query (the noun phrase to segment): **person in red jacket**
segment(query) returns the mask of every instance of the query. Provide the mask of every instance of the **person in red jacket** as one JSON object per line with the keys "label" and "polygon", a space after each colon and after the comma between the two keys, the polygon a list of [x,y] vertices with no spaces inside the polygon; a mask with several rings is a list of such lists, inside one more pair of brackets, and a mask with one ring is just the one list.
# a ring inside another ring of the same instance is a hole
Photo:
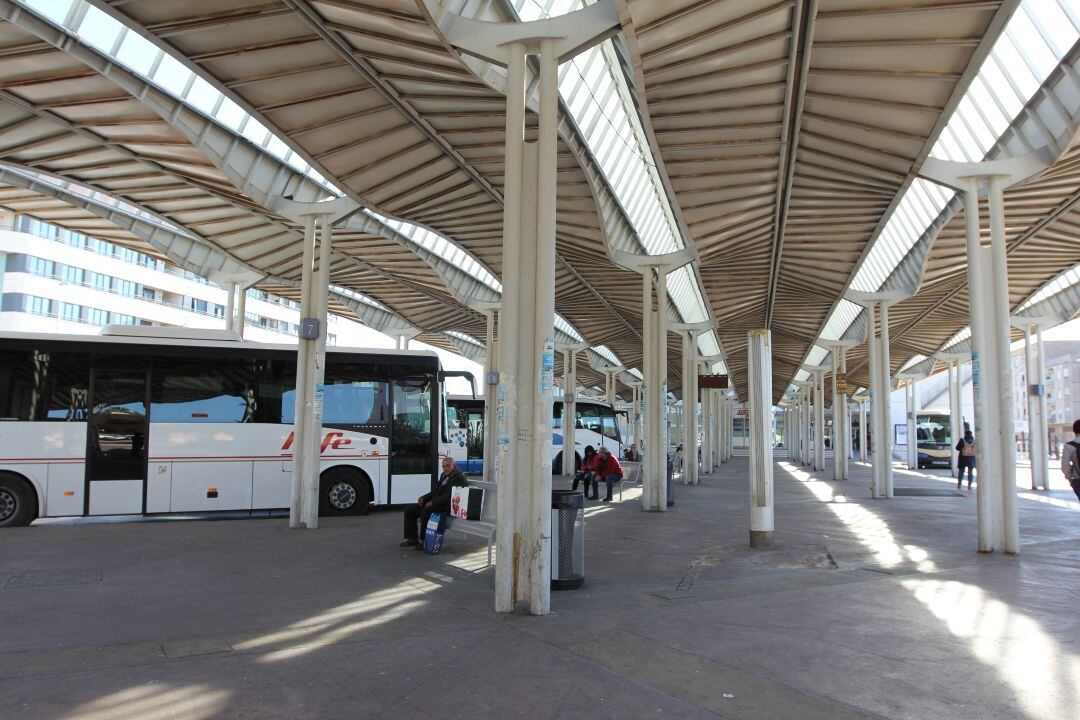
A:
{"label": "person in red jacket", "polygon": [[584,497],[590,498],[590,482],[592,486],[591,499],[597,499],[598,486],[595,471],[595,466],[598,456],[595,448],[591,445],[587,445],[584,450],[584,456],[579,469],[573,479],[572,490],[577,490],[579,483],[584,482]]}
{"label": "person in red jacket", "polygon": [[620,480],[623,476],[623,471],[620,463],[610,452],[607,448],[601,447],[598,452],[595,468],[595,474],[597,478],[601,478],[606,482],[607,494],[602,502],[610,502],[614,499],[612,495],[614,483]]}

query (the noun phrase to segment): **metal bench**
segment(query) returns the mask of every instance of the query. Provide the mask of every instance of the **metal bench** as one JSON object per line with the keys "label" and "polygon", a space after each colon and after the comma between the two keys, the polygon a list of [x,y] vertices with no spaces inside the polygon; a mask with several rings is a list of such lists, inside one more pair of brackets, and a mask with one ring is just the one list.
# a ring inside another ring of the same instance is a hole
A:
{"label": "metal bench", "polygon": [[487,539],[487,567],[492,564],[493,547],[496,531],[495,515],[496,511],[496,484],[479,480],[469,480],[469,486],[483,489],[484,493],[481,516],[481,520],[473,521],[451,517],[447,518],[447,531],[461,532],[463,536],[471,535]]}

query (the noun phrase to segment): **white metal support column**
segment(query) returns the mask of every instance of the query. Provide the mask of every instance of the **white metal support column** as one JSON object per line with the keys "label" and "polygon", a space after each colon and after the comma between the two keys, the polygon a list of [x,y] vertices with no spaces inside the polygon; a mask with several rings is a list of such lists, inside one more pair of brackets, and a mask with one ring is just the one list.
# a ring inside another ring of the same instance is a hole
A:
{"label": "white metal support column", "polygon": [[[301,325],[297,359],[292,468],[293,477],[289,524],[291,528],[317,528],[320,502],[320,447],[322,435],[322,390],[325,367],[327,308],[332,238],[332,226],[358,210],[360,206],[347,198],[308,203],[282,198],[274,198],[273,210],[305,226],[301,288]],[[318,236],[318,262],[315,257]]]}
{"label": "white metal support column", "polygon": [[918,470],[917,429],[917,381],[927,378],[925,374],[907,372],[897,374],[897,378],[904,380],[905,398],[905,415],[907,438],[905,457],[906,466],[910,470]]}
{"label": "white metal support column", "polygon": [[[1014,407],[1010,344],[1011,333],[1003,194],[1004,190],[1042,172],[1049,164],[1053,153],[1044,148],[1025,155],[999,160],[970,163],[928,159],[920,171],[924,177],[962,192],[965,206],[968,276],[972,337],[972,374],[974,392],[979,552],[1019,552],[1019,525],[1016,505]],[[978,190],[981,181],[987,188],[990,244],[984,245],[979,221],[980,209]]]}
{"label": "white metal support column", "polygon": [[[699,479],[698,444],[698,398],[699,394],[698,381],[699,371],[698,336],[714,328],[714,322],[706,322],[689,324],[679,323],[672,324],[671,329],[681,334],[683,339],[682,353],[683,435],[683,484],[698,484]],[[702,398],[702,408],[709,408],[709,400]],[[711,468],[705,467],[704,472],[710,472]],[[708,432],[707,426],[704,432],[707,438]]]}
{"label": "white metal support column", "polygon": [[864,463],[867,462],[868,454],[867,444],[868,440],[868,431],[867,427],[868,421],[868,414],[867,410],[868,402],[868,398],[860,397],[859,399],[860,425],[859,429],[860,435],[860,461]]}
{"label": "white metal support column", "polygon": [[667,359],[668,306],[667,275],[695,259],[692,247],[679,251],[662,255],[635,255],[617,250],[612,253],[615,263],[642,274],[643,330],[643,376],[644,455],[641,467],[642,487],[642,509],[646,511],[667,511],[666,484],[668,440],[667,431],[668,424]]}
{"label": "white metal support column", "polygon": [[498,448],[498,406],[495,398],[498,385],[500,354],[498,335],[499,323],[499,305],[494,303],[477,304],[473,307],[483,313],[486,321],[484,371],[484,426],[485,430],[483,440],[483,481],[494,482],[497,476]]}
{"label": "white metal support column", "polygon": [[943,352],[936,355],[937,359],[947,364],[950,419],[950,436],[949,440],[950,456],[950,467],[954,478],[958,472],[958,454],[954,449],[964,434],[963,427],[961,392],[961,363],[969,358],[968,354]]}
{"label": "white metal support column", "polygon": [[[700,389],[701,419],[701,438],[700,453],[695,453],[693,461],[698,464],[702,473],[708,474],[713,472],[711,457],[717,452],[716,442],[717,422],[715,400],[711,389]],[[698,365],[698,372],[708,373],[708,363],[702,360]]]}
{"label": "white metal support column", "polygon": [[748,334],[748,371],[749,418],[751,430],[750,441],[750,547],[755,548],[771,547],[773,543],[774,520],[773,501],[772,379],[770,331],[766,330],[751,330]]}
{"label": "white metal support column", "polygon": [[811,372],[813,385],[813,426],[812,467],[815,472],[819,472],[825,469],[824,453],[825,447],[824,382],[824,376],[829,368],[822,366],[804,366],[804,370]]}
{"label": "white metal support column", "polygon": [[1046,412],[1045,383],[1045,361],[1041,338],[1043,326],[1051,326],[1060,323],[1060,318],[1035,318],[1023,316],[1013,316],[1013,325],[1024,332],[1025,370],[1027,378],[1025,389],[1027,403],[1028,429],[1028,450],[1031,472],[1031,490],[1049,489],[1049,442]]}
{"label": "white metal support column", "polygon": [[801,391],[795,390],[791,396],[791,404],[786,422],[789,429],[789,433],[790,441],[788,442],[789,462],[793,464],[797,463],[799,455],[801,442],[800,431],[801,424],[800,417]]}
{"label": "white metal support column", "polygon": [[634,449],[631,459],[636,461],[638,459],[637,450],[640,446],[641,431],[640,427],[641,423],[641,382],[630,382],[632,398],[629,406],[628,417],[628,425]]}
{"label": "white metal support column", "polygon": [[1038,395],[1035,407],[1036,412],[1035,421],[1036,429],[1041,439],[1041,451],[1037,458],[1032,461],[1033,471],[1037,462],[1040,469],[1041,486],[1045,491],[1050,489],[1049,480],[1050,476],[1049,465],[1049,440],[1047,406],[1047,399],[1045,387],[1046,372],[1045,365],[1045,353],[1042,334],[1043,326],[1037,323],[1035,336],[1036,378],[1033,382],[1037,384]]}
{"label": "white metal support column", "polygon": [[888,306],[913,295],[913,289],[899,289],[872,293],[849,291],[846,296],[849,301],[862,305],[867,309],[867,341],[869,348],[869,367],[871,379],[870,394],[873,432],[872,437],[872,455],[873,473],[871,487],[872,497],[893,498],[892,435],[890,408],[890,399],[892,384],[889,344]]}
{"label": "white metal support column", "polygon": [[235,303],[239,285],[237,282],[227,283],[227,299],[225,315],[225,330],[235,332],[236,326]]}
{"label": "white metal support column", "polygon": [[847,402],[846,353],[849,348],[857,347],[863,341],[855,340],[840,340],[838,341],[820,341],[818,344],[831,350],[831,382],[833,417],[833,462],[834,480],[846,480],[848,475],[847,471],[850,437],[850,413]]}
{"label": "white metal support column", "polygon": [[805,466],[809,466],[812,461],[812,447],[811,422],[812,400],[814,389],[814,382],[810,380],[796,383],[802,394],[802,401],[800,405],[801,440],[800,447],[801,452],[798,461]]}
{"label": "white metal support column", "polygon": [[563,384],[561,466],[562,476],[572,478],[576,471],[576,430],[577,364],[577,354],[589,346],[583,342],[559,347],[563,355],[564,384]]}
{"label": "white metal support column", "polygon": [[906,412],[907,440],[906,449],[907,469],[912,470],[918,469],[917,447],[916,394],[916,386],[917,380],[913,378],[908,378],[905,386]]}
{"label": "white metal support column", "polygon": [[[609,1],[552,19],[525,23],[489,23],[458,16],[440,21],[447,39],[460,50],[507,67],[503,237],[503,292],[500,322],[500,381],[497,390],[499,450],[496,545],[497,551],[495,609],[510,613],[520,601],[529,613],[540,615],[550,611],[551,457],[554,366],[555,208],[557,184],[558,65],[607,37],[618,24],[618,13]],[[529,55],[538,60],[538,129],[536,142],[525,142],[526,66]]]}

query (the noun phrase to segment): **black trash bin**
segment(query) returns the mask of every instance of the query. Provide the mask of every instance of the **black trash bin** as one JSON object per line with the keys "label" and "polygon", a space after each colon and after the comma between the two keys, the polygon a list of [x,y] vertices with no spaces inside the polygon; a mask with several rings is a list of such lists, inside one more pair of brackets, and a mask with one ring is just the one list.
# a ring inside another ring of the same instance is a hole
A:
{"label": "black trash bin", "polygon": [[563,490],[552,490],[551,546],[551,590],[566,590],[580,588],[584,581],[584,495],[581,491]]}

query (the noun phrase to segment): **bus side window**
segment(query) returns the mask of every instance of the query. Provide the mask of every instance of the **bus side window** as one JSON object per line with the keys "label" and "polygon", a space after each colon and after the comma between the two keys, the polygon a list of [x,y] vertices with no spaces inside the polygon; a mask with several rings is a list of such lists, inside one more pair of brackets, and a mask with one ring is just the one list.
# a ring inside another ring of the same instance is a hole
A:
{"label": "bus side window", "polygon": [[196,357],[173,358],[160,357],[155,360],[151,388],[151,421],[174,423],[240,423],[251,422],[258,408],[255,390],[254,366],[250,359],[222,357],[217,358],[211,363]]}
{"label": "bus side window", "polygon": [[89,379],[89,363],[86,357],[63,353],[52,353],[44,351],[17,351],[0,353],[0,420],[47,421],[85,421],[87,417],[87,406]]}
{"label": "bus side window", "polygon": [[577,410],[576,415],[577,422],[576,427],[589,430],[597,433],[601,433],[601,422],[599,414],[599,407],[590,403],[579,403],[576,403]]}
{"label": "bus side window", "polygon": [[617,441],[620,439],[616,419],[613,411],[609,408],[601,408],[602,415],[601,416],[603,433],[604,437]]}

